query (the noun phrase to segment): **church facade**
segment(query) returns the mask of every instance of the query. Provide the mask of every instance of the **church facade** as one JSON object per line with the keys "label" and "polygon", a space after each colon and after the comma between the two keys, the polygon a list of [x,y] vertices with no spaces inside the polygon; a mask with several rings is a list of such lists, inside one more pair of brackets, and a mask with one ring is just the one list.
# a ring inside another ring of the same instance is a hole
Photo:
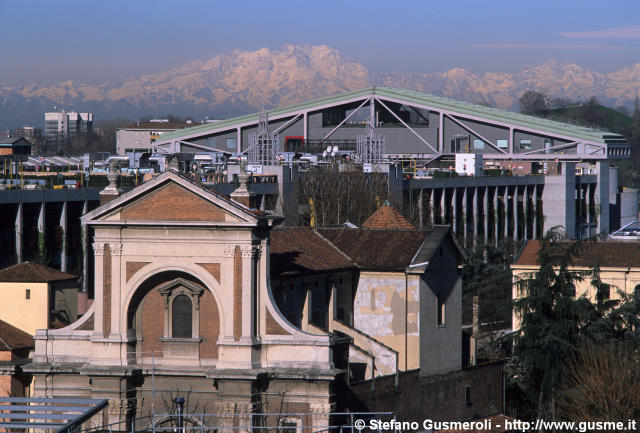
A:
{"label": "church facade", "polygon": [[[289,323],[277,308],[269,284],[269,232],[280,218],[251,208],[244,184],[228,199],[173,171],[169,171],[123,195],[115,193],[111,200],[83,217],[83,225],[94,229],[95,300],[89,311],[76,322],[63,329],[37,331],[34,361],[27,369],[34,375],[34,396],[107,398],[111,404],[101,420],[92,420],[95,425],[134,421],[138,429],[151,425],[148,415],[172,412],[171,402],[174,397],[188,397],[184,411],[220,415],[190,420],[193,424],[219,428],[224,425],[250,426],[256,423],[255,415],[274,412],[304,414],[290,419],[265,421],[270,424],[306,426],[326,426],[333,401],[332,386],[336,373],[330,336],[305,332]],[[156,417],[154,423],[167,421]]]}

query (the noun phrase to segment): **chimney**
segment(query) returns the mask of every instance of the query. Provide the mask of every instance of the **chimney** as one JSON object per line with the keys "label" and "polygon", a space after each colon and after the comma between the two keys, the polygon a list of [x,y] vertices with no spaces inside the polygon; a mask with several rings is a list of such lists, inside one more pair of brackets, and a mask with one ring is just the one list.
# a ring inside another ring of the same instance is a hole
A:
{"label": "chimney", "polygon": [[111,162],[109,167],[109,171],[107,175],[107,178],[109,182],[109,185],[99,193],[100,197],[100,206],[116,198],[121,194],[117,186],[118,173],[115,162]]}
{"label": "chimney", "polygon": [[250,175],[246,171],[244,165],[241,160],[240,165],[240,172],[238,175],[239,185],[237,189],[233,191],[230,195],[231,199],[249,208],[252,208],[253,195],[248,189],[248,183]]}

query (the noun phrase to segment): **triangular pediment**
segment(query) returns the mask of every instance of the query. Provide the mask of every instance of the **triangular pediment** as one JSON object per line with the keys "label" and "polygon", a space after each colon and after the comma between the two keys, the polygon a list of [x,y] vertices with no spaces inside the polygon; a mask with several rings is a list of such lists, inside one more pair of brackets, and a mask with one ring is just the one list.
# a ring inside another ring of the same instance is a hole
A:
{"label": "triangular pediment", "polygon": [[256,211],[248,208],[232,200],[226,198],[172,171],[169,171],[103,205],[83,216],[83,223],[108,223],[116,224],[120,221],[129,223],[133,222],[202,223],[212,224],[241,223],[256,223],[261,217]]}
{"label": "triangular pediment", "polygon": [[133,202],[122,207],[119,212],[120,220],[151,221],[214,221],[237,220],[237,218],[230,215],[218,205],[214,204],[182,186],[175,183],[170,182],[156,189],[151,191]]}

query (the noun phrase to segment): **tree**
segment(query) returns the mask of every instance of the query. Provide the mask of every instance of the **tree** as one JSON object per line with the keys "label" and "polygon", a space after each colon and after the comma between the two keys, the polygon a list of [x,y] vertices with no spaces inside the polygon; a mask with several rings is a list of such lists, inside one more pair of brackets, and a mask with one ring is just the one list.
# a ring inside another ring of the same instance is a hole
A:
{"label": "tree", "polygon": [[510,267],[512,260],[510,251],[514,250],[513,245],[502,245],[498,247],[488,244],[478,246],[468,254],[466,262],[462,270],[463,302],[463,323],[473,323],[474,297],[478,300],[477,313],[479,324],[478,334],[474,336],[479,345],[478,362],[482,359],[490,359],[500,354],[499,344],[500,340],[497,331],[511,328],[511,320],[512,304],[511,300],[512,286],[512,277]]}
{"label": "tree", "polygon": [[520,388],[536,409],[537,418],[550,418],[554,409],[554,394],[558,385],[565,360],[571,356],[577,346],[581,323],[584,319],[585,299],[575,300],[575,283],[582,280],[584,276],[579,273],[570,271],[569,266],[581,246],[581,242],[562,242],[556,240],[558,228],[553,228],[541,241],[538,259],[539,269],[515,282],[520,297],[514,301],[514,311],[520,319],[520,329],[514,333],[514,343],[513,354],[509,366],[515,385]]}
{"label": "tree", "polygon": [[567,364],[564,370],[560,389],[558,393],[558,408],[562,419],[579,422],[640,419],[640,409],[637,403],[640,399],[640,355],[635,349],[635,345],[626,342],[614,341],[602,344],[585,342]]}
{"label": "tree", "polygon": [[[380,173],[367,174],[356,170],[337,172],[337,165],[321,170],[311,171],[300,177],[297,186],[297,195],[302,212],[295,211],[298,221],[293,225],[309,225],[328,226],[340,225],[348,221],[359,225],[376,210],[384,201],[387,197],[387,175]],[[285,211],[287,219],[289,221],[288,212]]]}
{"label": "tree", "polygon": [[536,116],[545,116],[548,112],[548,106],[546,100],[546,96],[542,93],[530,90],[524,93],[519,99],[520,111],[524,114]]}

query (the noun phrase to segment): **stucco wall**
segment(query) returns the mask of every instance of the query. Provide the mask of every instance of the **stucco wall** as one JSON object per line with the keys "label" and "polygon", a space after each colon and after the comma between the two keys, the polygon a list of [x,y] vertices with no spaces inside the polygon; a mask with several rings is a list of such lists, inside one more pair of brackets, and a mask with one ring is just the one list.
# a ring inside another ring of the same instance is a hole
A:
{"label": "stucco wall", "polygon": [[[0,302],[0,318],[10,324],[34,336],[36,329],[47,329],[48,325],[49,300],[48,283],[9,283],[5,282],[0,284],[0,299],[9,300],[12,302]],[[30,290],[30,299],[26,299],[26,290]]]}

